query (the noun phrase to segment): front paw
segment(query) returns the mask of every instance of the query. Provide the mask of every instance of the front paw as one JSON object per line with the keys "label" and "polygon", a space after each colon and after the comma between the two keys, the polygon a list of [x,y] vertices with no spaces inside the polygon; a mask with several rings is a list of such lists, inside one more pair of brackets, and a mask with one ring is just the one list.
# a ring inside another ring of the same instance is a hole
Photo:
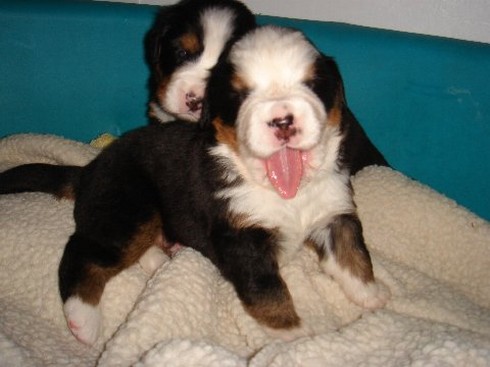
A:
{"label": "front paw", "polygon": [[101,320],[102,318],[98,307],[89,304],[82,301],[79,297],[73,296],[66,301],[63,307],[64,312],[68,327],[74,336],[82,343],[88,345],[93,345],[96,341],[99,335],[101,326]]}

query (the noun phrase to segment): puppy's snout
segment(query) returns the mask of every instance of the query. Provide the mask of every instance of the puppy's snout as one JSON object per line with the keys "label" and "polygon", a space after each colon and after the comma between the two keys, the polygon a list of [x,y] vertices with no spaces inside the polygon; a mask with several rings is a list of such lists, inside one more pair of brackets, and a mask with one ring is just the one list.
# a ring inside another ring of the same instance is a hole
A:
{"label": "puppy's snout", "polygon": [[201,109],[202,107],[203,98],[201,96],[197,96],[194,92],[191,92],[186,94],[186,105],[189,109],[191,112],[195,112]]}
{"label": "puppy's snout", "polygon": [[291,114],[287,114],[286,116],[275,118],[268,122],[267,125],[272,128],[276,129],[275,136],[280,140],[289,141],[289,139],[297,133],[297,129],[294,126],[294,116]]}

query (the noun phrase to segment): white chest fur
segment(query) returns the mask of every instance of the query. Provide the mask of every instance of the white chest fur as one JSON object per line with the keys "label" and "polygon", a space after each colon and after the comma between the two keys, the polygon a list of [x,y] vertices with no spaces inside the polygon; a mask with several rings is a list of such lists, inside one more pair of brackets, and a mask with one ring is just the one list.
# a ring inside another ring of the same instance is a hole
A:
{"label": "white chest fur", "polygon": [[[335,164],[324,162],[314,175],[301,185],[296,196],[291,199],[284,199],[269,185],[245,178],[239,186],[232,186],[216,194],[219,198],[229,199],[229,211],[236,215],[245,216],[252,224],[279,231],[281,240],[281,252],[278,260],[283,263],[288,261],[314,232],[324,229],[331,221],[334,216],[344,213],[353,211],[354,207],[349,186],[349,174],[339,172]],[[221,146],[214,154],[223,157],[225,147]],[[237,174],[230,174],[229,179],[233,179]]]}

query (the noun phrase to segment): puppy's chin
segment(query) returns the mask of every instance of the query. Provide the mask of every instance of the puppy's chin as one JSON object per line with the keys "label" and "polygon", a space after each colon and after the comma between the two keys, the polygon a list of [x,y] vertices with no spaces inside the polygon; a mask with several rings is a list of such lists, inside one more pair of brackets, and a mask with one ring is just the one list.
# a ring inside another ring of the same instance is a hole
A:
{"label": "puppy's chin", "polygon": [[195,112],[189,111],[176,111],[172,113],[177,119],[182,120],[193,122],[197,122],[199,119],[201,115],[201,111],[200,110]]}
{"label": "puppy's chin", "polygon": [[174,110],[164,110],[161,103],[151,102],[149,105],[149,110],[148,114],[150,118],[154,119],[161,123],[165,123],[170,121],[174,121],[176,119],[188,121],[193,122],[197,122],[199,119],[201,114],[201,110],[194,112]]}

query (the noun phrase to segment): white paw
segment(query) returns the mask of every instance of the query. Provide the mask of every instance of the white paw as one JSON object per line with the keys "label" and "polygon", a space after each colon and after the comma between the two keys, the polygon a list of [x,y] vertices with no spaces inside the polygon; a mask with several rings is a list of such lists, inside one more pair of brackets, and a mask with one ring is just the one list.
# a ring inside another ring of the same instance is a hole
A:
{"label": "white paw", "polygon": [[329,274],[337,281],[346,295],[351,301],[360,306],[367,309],[376,309],[385,306],[391,296],[390,289],[382,283],[378,281],[373,281],[366,283],[356,276],[353,276],[350,271],[347,270],[340,267],[336,261],[329,257],[323,264],[325,270]]}
{"label": "white paw", "polygon": [[389,288],[379,281],[375,282],[364,283],[357,279],[349,284],[349,289],[344,289],[349,299],[358,305],[364,308],[372,310],[384,307],[390,298],[391,294]]}
{"label": "white paw", "polygon": [[141,257],[139,260],[139,263],[142,268],[147,274],[152,275],[162,264],[168,260],[168,256],[159,248],[155,246],[151,246]]}
{"label": "white paw", "polygon": [[274,329],[269,327],[263,326],[265,331],[271,338],[280,340],[286,342],[290,342],[297,339],[304,337],[313,335],[312,331],[303,326],[293,328],[289,329]]}
{"label": "white paw", "polygon": [[83,302],[79,297],[73,296],[66,301],[63,307],[64,312],[68,327],[75,337],[81,342],[88,345],[93,345],[98,338],[101,326],[101,315],[98,307]]}

